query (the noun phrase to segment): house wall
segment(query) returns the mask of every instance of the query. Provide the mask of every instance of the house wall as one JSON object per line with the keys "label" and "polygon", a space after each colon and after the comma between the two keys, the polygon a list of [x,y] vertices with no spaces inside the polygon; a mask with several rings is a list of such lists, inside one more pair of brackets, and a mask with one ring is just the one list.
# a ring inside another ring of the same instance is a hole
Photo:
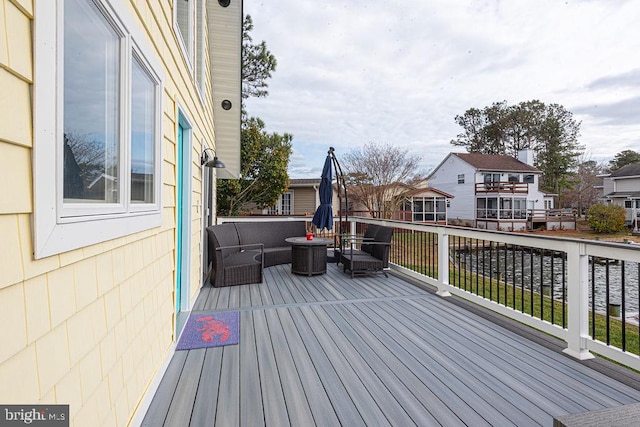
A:
{"label": "house wall", "polygon": [[620,192],[633,192],[640,191],[640,178],[628,178],[624,179],[615,179],[615,190],[613,191]]}
{"label": "house wall", "polygon": [[142,232],[36,260],[33,255],[32,122],[32,24],[34,19],[48,20],[51,16],[35,17],[32,0],[0,0],[0,155],[0,178],[5,185],[0,186],[0,324],[0,401],[4,404],[70,404],[71,426],[127,425],[174,343],[175,219],[175,199],[176,119],[179,104],[193,124],[191,219],[191,303],[195,300],[200,285],[201,269],[201,169],[198,161],[202,139],[214,141],[210,84],[201,98],[176,42],[172,22],[172,1],[126,1],[162,62],[165,72],[163,100],[162,171],[162,226]]}
{"label": "house wall", "polygon": [[[448,210],[448,219],[475,220],[475,169],[467,163],[461,160],[456,156],[450,155],[431,176],[429,180],[429,186],[454,196],[451,200],[450,207]],[[458,184],[458,174],[465,174],[465,184]]]}
{"label": "house wall", "polygon": [[604,177],[603,180],[602,192],[603,196],[613,192],[615,191],[615,184],[614,180],[609,177]]}
{"label": "house wall", "polygon": [[311,187],[309,188],[302,187],[300,188],[292,188],[289,190],[293,191],[293,205],[294,215],[313,215],[317,207],[316,194],[318,191]]}

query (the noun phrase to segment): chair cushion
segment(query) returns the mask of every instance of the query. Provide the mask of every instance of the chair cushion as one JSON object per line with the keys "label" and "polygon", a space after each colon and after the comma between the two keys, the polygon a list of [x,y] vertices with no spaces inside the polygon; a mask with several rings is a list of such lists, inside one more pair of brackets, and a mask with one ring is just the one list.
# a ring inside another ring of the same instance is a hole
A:
{"label": "chair cushion", "polygon": [[[228,246],[236,246],[240,244],[238,234],[234,225],[230,223],[223,223],[225,224],[216,225],[208,227],[207,230],[209,246],[209,257],[212,262],[214,258],[216,248]],[[231,248],[227,249],[223,249],[220,251],[223,259],[233,253],[239,252],[240,248]]]}
{"label": "chair cushion", "polygon": [[[393,234],[393,227],[380,226],[377,231],[375,237],[374,241],[382,243],[391,243],[392,238]],[[371,255],[379,259],[384,261],[386,265],[386,260],[389,249],[389,246],[385,245],[371,245]]]}
{"label": "chair cushion", "polygon": [[374,240],[377,232],[380,227],[379,225],[373,224],[368,224],[363,237],[364,241],[361,245],[361,250],[365,252],[370,254],[372,249],[372,245],[367,244],[366,241],[369,240]]}

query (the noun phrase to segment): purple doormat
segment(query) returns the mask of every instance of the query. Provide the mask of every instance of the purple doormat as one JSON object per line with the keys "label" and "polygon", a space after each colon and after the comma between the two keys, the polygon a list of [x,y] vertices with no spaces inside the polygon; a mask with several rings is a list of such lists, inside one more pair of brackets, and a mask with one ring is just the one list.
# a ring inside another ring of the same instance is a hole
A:
{"label": "purple doormat", "polygon": [[239,340],[239,312],[235,311],[233,312],[225,312],[206,314],[190,315],[187,321],[178,343],[176,350],[185,350],[238,344]]}

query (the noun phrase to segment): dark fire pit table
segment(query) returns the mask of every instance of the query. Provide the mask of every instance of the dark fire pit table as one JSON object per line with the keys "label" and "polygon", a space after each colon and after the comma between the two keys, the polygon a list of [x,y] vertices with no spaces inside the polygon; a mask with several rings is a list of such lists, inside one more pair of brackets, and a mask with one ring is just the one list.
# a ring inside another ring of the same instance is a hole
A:
{"label": "dark fire pit table", "polygon": [[292,260],[291,269],[292,273],[311,276],[313,275],[326,273],[327,263],[327,245],[332,243],[332,239],[322,238],[314,238],[311,240],[307,240],[306,237],[291,237],[284,240],[292,245]]}

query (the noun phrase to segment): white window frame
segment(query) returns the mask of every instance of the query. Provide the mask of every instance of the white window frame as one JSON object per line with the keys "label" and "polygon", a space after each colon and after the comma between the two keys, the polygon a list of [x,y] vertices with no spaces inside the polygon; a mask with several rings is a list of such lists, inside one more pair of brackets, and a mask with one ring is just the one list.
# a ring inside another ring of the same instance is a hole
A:
{"label": "white window frame", "polygon": [[[275,205],[263,210],[263,214],[268,215],[293,215],[295,210],[294,209],[294,191],[287,191],[279,196],[277,201]],[[290,195],[290,213],[283,213],[284,209],[284,195]]]}
{"label": "white window frame", "polygon": [[[93,0],[109,22],[124,33],[121,69],[121,97],[124,101],[120,113],[119,133],[122,137],[120,144],[120,199],[118,204],[79,204],[72,206],[63,203],[62,178],[63,129],[62,124],[63,102],[63,63],[62,59],[63,45],[62,29],[64,0],[35,0],[35,15],[52,19],[37,19],[34,23],[34,68],[33,105],[34,139],[33,162],[34,214],[34,257],[38,259],[113,239],[160,226],[162,222],[161,177],[162,153],[162,112],[163,70],[153,48],[148,43],[140,25],[130,9],[130,5],[123,0]],[[149,75],[156,83],[156,101],[154,177],[154,204],[133,204],[130,200],[130,104],[131,78],[133,55],[137,57]]]}
{"label": "white window frame", "polygon": [[186,41],[183,34],[178,24],[178,1],[174,1],[173,14],[174,32],[176,35],[177,39],[190,70],[191,72],[193,69],[194,55],[195,29],[195,1],[188,1],[188,10],[187,15],[189,16],[187,40]]}
{"label": "white window frame", "polygon": [[465,174],[458,174],[457,177],[457,183],[460,184],[464,184],[465,182]]}
{"label": "white window frame", "polygon": [[188,15],[190,20],[188,23],[188,40],[185,39],[178,23],[178,2],[174,0],[173,15],[173,22],[174,32],[178,41],[179,46],[193,80],[202,104],[205,104],[205,96],[207,74],[206,71],[206,28],[205,24],[206,20],[206,0],[192,0],[188,2]]}

